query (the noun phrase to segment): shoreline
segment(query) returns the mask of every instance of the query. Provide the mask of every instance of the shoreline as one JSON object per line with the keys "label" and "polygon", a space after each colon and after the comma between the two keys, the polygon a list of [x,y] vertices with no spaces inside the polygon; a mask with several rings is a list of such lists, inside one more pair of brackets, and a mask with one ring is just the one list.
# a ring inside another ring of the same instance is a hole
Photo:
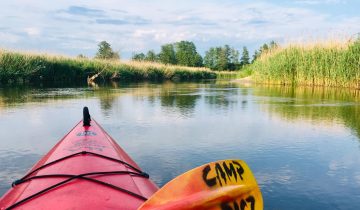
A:
{"label": "shoreline", "polygon": [[179,66],[148,62],[128,62],[108,60],[73,58],[58,56],[51,56],[44,54],[29,54],[25,53],[0,50],[0,85],[22,83],[59,82],[86,82],[89,77],[99,74],[96,80],[118,81],[162,81],[166,80],[181,81],[186,81],[206,79],[216,79],[217,73],[205,68]]}

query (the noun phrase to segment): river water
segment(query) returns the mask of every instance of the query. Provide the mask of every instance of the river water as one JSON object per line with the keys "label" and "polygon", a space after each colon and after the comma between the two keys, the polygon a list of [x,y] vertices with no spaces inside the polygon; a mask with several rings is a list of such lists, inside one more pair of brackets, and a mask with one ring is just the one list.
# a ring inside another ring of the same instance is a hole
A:
{"label": "river water", "polygon": [[6,192],[12,181],[20,177],[82,118],[82,106],[88,106],[92,115],[103,127],[151,177],[160,187],[178,175],[194,167],[213,161],[223,159],[241,159],[246,161],[252,170],[261,188],[263,194],[265,209],[275,210],[288,209],[360,209],[360,93],[354,90],[311,88],[297,88],[278,86],[254,86],[228,81],[214,81],[199,83],[169,83],[156,84],[146,83],[128,84],[116,83],[94,87],[16,87],[0,88],[0,195]]}

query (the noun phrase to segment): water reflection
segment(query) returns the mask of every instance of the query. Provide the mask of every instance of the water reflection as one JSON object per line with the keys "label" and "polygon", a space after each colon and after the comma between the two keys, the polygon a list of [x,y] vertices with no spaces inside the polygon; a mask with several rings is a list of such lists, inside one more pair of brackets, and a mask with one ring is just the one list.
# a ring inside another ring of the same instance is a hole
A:
{"label": "water reflection", "polygon": [[34,162],[48,151],[81,117],[81,108],[85,105],[89,106],[93,117],[105,128],[143,169],[150,174],[152,179],[161,186],[179,174],[204,163],[221,159],[239,158],[247,161],[254,173],[262,189],[266,209],[360,209],[360,154],[359,145],[360,125],[356,122],[359,115],[359,91],[349,90],[313,88],[296,88],[277,86],[245,86],[227,81],[201,83],[123,83],[101,84],[97,86],[63,87],[21,87],[0,89],[0,131],[2,135],[0,143],[0,166],[2,170],[0,174],[0,195],[4,192],[14,178],[19,178]]}
{"label": "water reflection", "polygon": [[260,87],[254,90],[254,95],[263,97],[259,99],[259,103],[264,104],[264,108],[269,112],[278,114],[283,118],[288,120],[305,119],[312,121],[313,123],[320,122],[328,122],[337,121],[352,129],[357,136],[360,137],[360,124],[358,118],[360,115],[360,90],[355,90],[317,87],[313,88],[309,87],[300,87],[270,86],[265,87]]}
{"label": "water reflection", "polygon": [[141,84],[121,83],[114,83],[95,87],[57,88],[38,88],[22,86],[18,87],[4,88],[0,88],[0,107],[20,106],[27,103],[41,102],[85,98],[98,98],[103,113],[108,117],[111,113],[111,109],[121,96],[130,95],[138,100],[145,100],[154,106],[159,102],[162,107],[166,108],[170,108],[169,112],[178,112],[182,116],[191,117],[196,107],[200,100],[215,110],[226,110],[237,105],[239,103],[242,109],[246,109],[249,102],[248,95],[251,94],[258,97],[256,102],[265,105],[263,107],[267,112],[279,114],[282,118],[290,120],[305,119],[315,122],[320,121],[340,121],[350,128],[360,137],[360,125],[357,118],[360,113],[360,90],[354,90],[316,87],[318,88],[301,87],[297,88],[285,86],[260,86],[254,89],[246,88],[241,88],[235,83],[209,83],[205,84],[187,83],[181,83],[177,84],[169,82],[162,84],[140,83]]}
{"label": "water reflection", "polygon": [[0,100],[2,103],[1,105],[3,106],[7,106],[18,103],[25,103],[27,100],[26,95],[29,94],[29,90],[25,87],[17,87],[13,88],[5,88],[1,89],[0,94]]}
{"label": "water reflection", "polygon": [[20,151],[16,151],[0,150],[0,169],[1,167],[0,176],[0,192],[4,192],[10,188],[12,182],[18,179],[24,175],[30,167],[32,167],[36,161],[38,161],[41,156],[29,152],[24,150]]}
{"label": "water reflection", "polygon": [[158,84],[144,83],[138,84],[124,83],[113,83],[101,86],[94,87],[60,88],[46,88],[22,87],[0,88],[0,110],[5,107],[18,106],[29,103],[41,103],[60,100],[67,100],[83,98],[97,98],[104,115],[109,116],[113,107],[117,102],[121,96],[131,96],[137,100],[145,100],[154,107],[158,103],[165,108],[170,108],[168,112],[177,112],[182,116],[192,117],[197,106],[201,106],[202,102],[206,104],[211,108],[215,110],[228,110],[232,107],[237,107],[239,102],[241,109],[246,109],[249,103],[248,95],[251,94],[257,96],[256,103],[263,104],[263,108],[270,113],[275,113],[287,120],[306,119],[315,123],[321,121],[339,121],[352,130],[360,138],[360,124],[357,119],[360,113],[360,90],[355,90],[328,88],[316,88],[302,87],[298,88],[281,86],[260,86],[254,89],[246,88],[239,88],[237,84],[233,83],[210,83],[206,84],[186,83],[181,83],[177,84],[168,82],[164,84]]}

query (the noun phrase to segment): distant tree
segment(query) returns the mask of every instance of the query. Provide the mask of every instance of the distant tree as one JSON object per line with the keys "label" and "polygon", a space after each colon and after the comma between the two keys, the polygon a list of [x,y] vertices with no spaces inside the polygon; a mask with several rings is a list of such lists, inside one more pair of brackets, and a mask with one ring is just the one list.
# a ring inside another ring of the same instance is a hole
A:
{"label": "distant tree", "polygon": [[216,63],[218,59],[217,60],[217,55],[216,48],[212,47],[207,51],[205,52],[204,61],[204,66],[209,68],[213,70],[217,70],[217,63]]}
{"label": "distant tree", "polygon": [[254,63],[256,59],[260,56],[260,54],[258,50],[255,50],[251,64],[252,63]]}
{"label": "distant tree", "polygon": [[221,47],[217,48],[218,54],[219,54],[218,61],[218,70],[228,70],[229,68],[230,58],[230,47],[227,45],[223,46],[225,47]]}
{"label": "distant tree", "polygon": [[240,64],[239,59],[239,51],[233,48],[231,50],[230,59],[230,63],[233,63],[237,68]]}
{"label": "distant tree", "polygon": [[228,70],[235,70],[240,69],[241,65],[239,61],[239,51],[233,48],[231,48],[230,54],[230,58],[228,66]]}
{"label": "distant tree", "polygon": [[177,62],[174,48],[173,44],[166,44],[161,46],[161,52],[159,54],[159,60],[161,63],[168,64],[176,64]]}
{"label": "distant tree", "polygon": [[203,60],[202,56],[198,53],[196,54],[194,60],[195,58],[195,66],[198,67],[202,67],[203,65]]}
{"label": "distant tree", "polygon": [[232,48],[228,45],[223,46],[225,47],[213,47],[206,51],[204,59],[204,66],[205,66],[213,70],[235,70],[239,68],[240,67],[239,58],[239,52],[233,48]]}
{"label": "distant tree", "polygon": [[259,50],[255,50],[255,52],[253,56],[252,63],[264,53],[268,52],[270,50],[274,49],[278,47],[278,45],[275,41],[271,41],[269,45],[266,43],[265,43],[261,46]]}
{"label": "distant tree", "polygon": [[250,63],[250,59],[249,52],[246,47],[243,47],[242,55],[240,61],[242,66],[246,65]]}
{"label": "distant tree", "polygon": [[158,58],[155,52],[153,51],[155,50],[149,50],[146,55],[146,56],[145,60],[148,61],[155,62],[159,59],[156,58]]}
{"label": "distant tree", "polygon": [[260,54],[262,54],[268,51],[269,49],[269,47],[266,43],[264,44],[260,47]]}
{"label": "distant tree", "polygon": [[275,49],[279,46],[278,45],[274,40],[272,40],[269,45],[270,45],[270,49]]}
{"label": "distant tree", "polygon": [[145,59],[145,54],[143,53],[134,53],[132,57],[132,60],[137,61],[144,61]]}
{"label": "distant tree", "polygon": [[103,41],[98,44],[98,46],[99,48],[97,53],[95,57],[95,58],[100,59],[120,59],[120,56],[118,52],[114,52],[111,47],[109,43],[105,41]]}
{"label": "distant tree", "polygon": [[77,57],[77,58],[82,59],[87,59],[87,56],[83,55],[84,54],[79,54]]}
{"label": "distant tree", "polygon": [[182,41],[175,43],[175,53],[177,64],[187,66],[202,66],[202,60],[201,55],[197,53],[195,44],[193,42],[187,41]]}

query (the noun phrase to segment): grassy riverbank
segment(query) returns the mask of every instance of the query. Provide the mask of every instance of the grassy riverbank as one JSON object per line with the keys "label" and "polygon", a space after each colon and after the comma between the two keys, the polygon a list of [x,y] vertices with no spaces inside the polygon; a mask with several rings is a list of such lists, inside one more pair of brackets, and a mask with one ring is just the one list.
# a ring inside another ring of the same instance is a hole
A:
{"label": "grassy riverbank", "polygon": [[317,44],[299,45],[290,45],[284,48],[280,47],[269,51],[265,53],[252,64],[249,67],[253,73],[252,77],[256,82],[276,84],[292,84],[318,86],[325,86],[348,87],[360,88],[360,41],[354,42],[330,42]]}
{"label": "grassy riverbank", "polygon": [[87,81],[87,77],[102,72],[98,79],[108,80],[112,79],[117,80],[138,81],[143,80],[159,81],[164,80],[187,80],[210,79],[216,78],[216,74],[208,69],[204,68],[197,68],[178,66],[174,66],[148,62],[126,62],[102,60],[73,58],[60,56],[54,56],[38,54],[32,54],[0,50],[0,84],[19,82],[27,82],[34,83],[43,81],[46,82],[68,82]]}

